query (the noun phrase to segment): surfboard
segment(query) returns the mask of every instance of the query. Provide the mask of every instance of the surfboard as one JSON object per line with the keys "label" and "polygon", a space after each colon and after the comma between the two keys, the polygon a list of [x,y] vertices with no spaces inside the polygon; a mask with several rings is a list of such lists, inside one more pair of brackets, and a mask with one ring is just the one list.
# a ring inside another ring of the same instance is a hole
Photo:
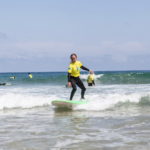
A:
{"label": "surfboard", "polygon": [[86,100],[82,101],[77,100],[79,101],[75,101],[61,100],[54,100],[50,103],[54,106],[59,107],[70,107],[80,105],[86,104],[90,101]]}

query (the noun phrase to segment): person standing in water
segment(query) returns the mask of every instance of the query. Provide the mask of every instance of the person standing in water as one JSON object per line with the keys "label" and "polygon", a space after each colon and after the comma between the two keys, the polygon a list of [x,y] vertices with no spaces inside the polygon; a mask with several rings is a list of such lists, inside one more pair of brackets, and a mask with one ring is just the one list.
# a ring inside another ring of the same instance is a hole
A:
{"label": "person standing in water", "polygon": [[80,73],[80,68],[83,68],[81,69],[91,72],[89,73],[93,73],[93,72],[82,65],[80,61],[76,61],[77,59],[77,55],[75,54],[71,54],[70,58],[71,60],[71,62],[68,67],[68,85],[66,86],[70,87],[70,85],[72,85],[72,89],[73,87],[70,97],[70,99],[71,101],[77,89],[76,85],[82,90],[81,93],[81,99],[85,99],[84,96],[86,89],[83,83],[80,79],[79,77]]}
{"label": "person standing in water", "polygon": [[11,77],[9,78],[11,79],[15,79],[15,77],[13,76]]}
{"label": "person standing in water", "polygon": [[7,83],[0,83],[0,86],[5,85],[7,85]]}
{"label": "person standing in water", "polygon": [[29,78],[32,78],[32,76],[29,72],[28,74]]}
{"label": "person standing in water", "polygon": [[93,73],[89,73],[91,74],[89,75],[87,80],[88,84],[88,86],[93,86],[94,85],[95,86],[94,78],[93,77]]}

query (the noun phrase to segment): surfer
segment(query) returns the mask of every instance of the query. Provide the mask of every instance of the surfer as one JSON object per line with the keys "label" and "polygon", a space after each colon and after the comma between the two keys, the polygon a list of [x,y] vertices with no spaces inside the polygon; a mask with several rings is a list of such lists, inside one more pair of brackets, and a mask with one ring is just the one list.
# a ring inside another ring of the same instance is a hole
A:
{"label": "surfer", "polygon": [[71,60],[71,62],[68,67],[68,85],[66,86],[70,87],[70,85],[72,85],[72,89],[73,87],[70,97],[70,99],[71,101],[77,89],[76,85],[76,83],[78,87],[82,90],[81,93],[81,99],[85,99],[84,96],[86,89],[83,83],[80,79],[79,77],[80,73],[80,68],[83,68],[81,69],[91,72],[89,73],[93,73],[93,72],[82,65],[80,61],[76,61],[77,59],[77,55],[75,54],[71,54],[70,58]]}
{"label": "surfer", "polygon": [[32,76],[29,72],[28,74],[29,78],[32,78]]}
{"label": "surfer", "polygon": [[95,86],[94,78],[93,77],[93,73],[89,73],[91,74],[89,75],[87,80],[88,84],[88,86],[93,86],[94,85]]}
{"label": "surfer", "polygon": [[15,79],[15,77],[13,76],[11,77],[9,78],[11,79]]}
{"label": "surfer", "polygon": [[7,83],[0,83],[0,87],[2,85],[7,85]]}

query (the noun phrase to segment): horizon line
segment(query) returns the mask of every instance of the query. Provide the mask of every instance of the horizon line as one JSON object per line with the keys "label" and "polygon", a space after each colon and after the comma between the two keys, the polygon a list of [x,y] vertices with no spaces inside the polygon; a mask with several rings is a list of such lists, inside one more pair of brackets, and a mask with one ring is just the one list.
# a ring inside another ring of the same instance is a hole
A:
{"label": "horizon line", "polygon": [[[53,72],[68,72],[66,71],[32,71],[34,72],[30,71],[23,71],[19,72],[15,71],[16,72],[0,72],[1,73],[46,73],[50,72],[48,73]],[[111,72],[115,71],[113,72],[122,71],[122,72],[129,71],[150,71],[150,70],[105,70],[97,71],[98,70],[92,72]],[[88,72],[86,71],[80,71],[83,72]]]}

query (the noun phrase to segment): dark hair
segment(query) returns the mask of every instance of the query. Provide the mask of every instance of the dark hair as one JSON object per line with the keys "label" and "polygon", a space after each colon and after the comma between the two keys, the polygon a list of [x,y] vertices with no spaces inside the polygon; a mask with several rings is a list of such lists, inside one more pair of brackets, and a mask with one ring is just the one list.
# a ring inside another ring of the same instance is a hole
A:
{"label": "dark hair", "polygon": [[29,72],[28,74],[30,74]]}
{"label": "dark hair", "polygon": [[77,55],[74,53],[72,55],[71,53],[70,59],[73,55],[76,56],[77,59]]}

